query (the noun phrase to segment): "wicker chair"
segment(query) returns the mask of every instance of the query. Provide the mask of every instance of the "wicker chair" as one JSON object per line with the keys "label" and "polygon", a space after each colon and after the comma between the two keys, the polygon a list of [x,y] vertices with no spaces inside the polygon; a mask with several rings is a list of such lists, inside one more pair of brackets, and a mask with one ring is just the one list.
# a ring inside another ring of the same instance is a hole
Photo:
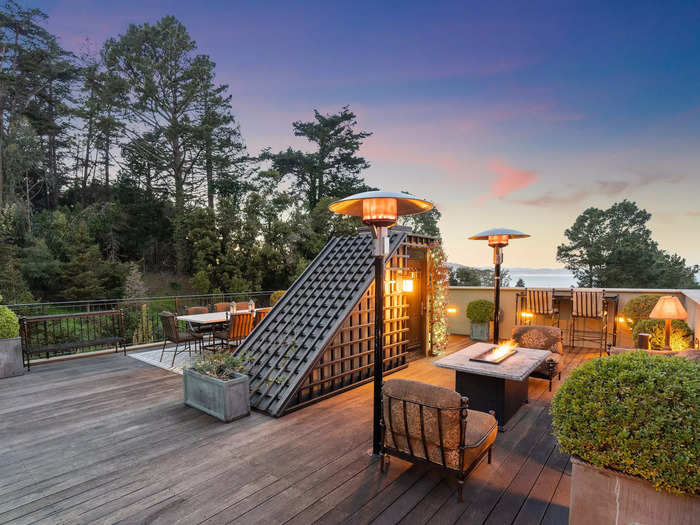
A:
{"label": "wicker chair", "polygon": [[488,463],[491,463],[491,448],[498,434],[497,422],[493,414],[467,409],[468,400],[453,390],[412,380],[394,379],[383,384],[382,455],[380,466],[383,473],[388,466],[390,455],[413,462],[426,463],[438,467],[456,477],[458,485],[458,500],[462,502],[462,490],[465,479],[484,456],[488,456]]}
{"label": "wicker chair", "polygon": [[551,354],[531,375],[531,377],[545,379],[549,381],[549,391],[552,391],[552,380],[557,373],[560,381],[561,379],[561,373],[559,369],[560,363],[563,357],[562,330],[557,327],[537,325],[516,325],[512,331],[512,339],[521,347],[534,349],[549,350]]}
{"label": "wicker chair", "polygon": [[[191,343],[195,342],[195,352],[197,348],[197,342],[199,342],[201,347],[203,336],[190,330],[186,332],[179,332],[177,325],[177,317],[173,314],[165,311],[160,313],[161,321],[164,333],[164,342],[160,360],[162,361],[168,341],[176,344],[174,350],[167,350],[173,352],[173,357],[171,367],[174,366],[175,359],[178,353],[188,351],[191,357]],[[183,344],[183,350],[178,351],[180,344]]]}
{"label": "wicker chair", "polygon": [[221,303],[217,303],[213,304],[214,312],[225,312],[229,310],[232,303],[228,302],[219,302]]}
{"label": "wicker chair", "polygon": [[224,343],[227,347],[232,344],[237,345],[241,343],[246,338],[253,328],[254,312],[243,312],[234,314],[229,318],[228,330],[214,331],[214,338],[226,342]]}
{"label": "wicker chair", "polygon": [[270,307],[266,308],[262,308],[256,309],[255,314],[254,322],[253,327],[257,326],[266,316],[271,310],[273,308]]}
{"label": "wicker chair", "polygon": [[204,306],[194,306],[192,307],[187,307],[185,310],[185,315],[196,315],[209,313],[209,311],[208,307]]}

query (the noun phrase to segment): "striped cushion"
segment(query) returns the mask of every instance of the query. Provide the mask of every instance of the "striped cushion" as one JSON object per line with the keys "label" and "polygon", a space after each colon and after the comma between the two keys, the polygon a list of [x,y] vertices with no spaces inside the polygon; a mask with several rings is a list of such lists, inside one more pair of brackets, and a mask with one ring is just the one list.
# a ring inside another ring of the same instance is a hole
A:
{"label": "striped cushion", "polygon": [[553,289],[527,289],[526,293],[527,303],[527,310],[532,313],[536,314],[551,315],[553,312]]}
{"label": "striped cushion", "polygon": [[573,290],[572,299],[573,304],[572,309],[572,317],[597,318],[601,318],[604,312],[603,305],[603,292],[597,291],[593,291]]}

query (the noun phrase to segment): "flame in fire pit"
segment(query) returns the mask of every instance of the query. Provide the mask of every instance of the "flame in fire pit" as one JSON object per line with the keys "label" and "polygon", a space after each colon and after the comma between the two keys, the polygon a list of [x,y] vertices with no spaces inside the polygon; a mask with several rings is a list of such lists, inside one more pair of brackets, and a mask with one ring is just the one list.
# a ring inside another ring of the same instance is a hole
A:
{"label": "flame in fire pit", "polygon": [[491,354],[494,359],[498,359],[502,357],[507,354],[517,346],[514,340],[510,340],[492,349],[492,354]]}

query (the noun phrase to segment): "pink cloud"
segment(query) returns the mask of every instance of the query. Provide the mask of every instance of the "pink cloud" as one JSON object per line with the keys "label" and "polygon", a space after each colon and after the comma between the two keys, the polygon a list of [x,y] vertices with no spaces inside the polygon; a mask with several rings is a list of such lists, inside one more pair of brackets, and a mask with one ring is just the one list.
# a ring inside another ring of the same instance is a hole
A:
{"label": "pink cloud", "polygon": [[531,170],[520,170],[507,165],[501,160],[495,159],[488,164],[488,169],[497,175],[496,179],[490,182],[490,192],[484,194],[479,197],[479,203],[482,204],[486,199],[493,198],[501,199],[518,190],[537,182],[539,178],[536,172]]}

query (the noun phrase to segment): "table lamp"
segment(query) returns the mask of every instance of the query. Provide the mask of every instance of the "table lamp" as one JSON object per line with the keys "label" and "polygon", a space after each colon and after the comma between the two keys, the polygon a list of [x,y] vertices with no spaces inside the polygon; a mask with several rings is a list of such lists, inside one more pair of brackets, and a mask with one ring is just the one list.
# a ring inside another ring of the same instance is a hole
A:
{"label": "table lamp", "polygon": [[687,312],[677,297],[671,296],[661,296],[648,317],[651,319],[660,319],[665,320],[665,350],[670,350],[671,320],[684,320],[688,318]]}

